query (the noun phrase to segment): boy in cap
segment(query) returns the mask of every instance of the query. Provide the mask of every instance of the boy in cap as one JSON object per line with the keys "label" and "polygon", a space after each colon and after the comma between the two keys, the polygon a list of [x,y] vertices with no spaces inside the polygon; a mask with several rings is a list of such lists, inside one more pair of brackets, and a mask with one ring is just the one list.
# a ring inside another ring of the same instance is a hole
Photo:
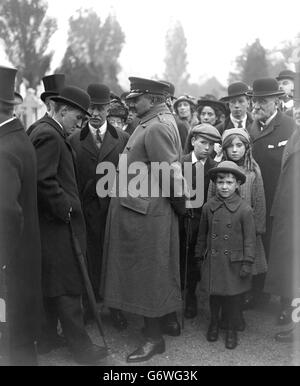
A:
{"label": "boy in cap", "polygon": [[226,318],[227,326],[225,348],[234,349],[237,345],[237,323],[239,319],[239,295],[251,289],[251,278],[252,266],[255,256],[255,226],[253,213],[251,207],[239,196],[238,191],[239,186],[244,183],[246,178],[243,172],[233,161],[223,161],[215,168],[211,169],[209,173],[211,179],[216,185],[217,195],[210,199],[203,207],[195,253],[196,259],[203,261],[203,283],[210,296],[210,303],[211,319],[207,334],[207,340],[213,342],[218,340],[219,330],[219,314],[222,306]]}
{"label": "boy in cap", "polygon": [[[192,188],[194,192],[196,188],[197,169],[200,167],[203,171],[204,179],[200,181],[203,195],[203,204],[207,199],[207,195],[210,178],[208,173],[210,169],[218,164],[211,158],[214,148],[214,144],[221,141],[221,136],[216,128],[211,125],[206,123],[195,126],[192,130],[187,144],[189,153],[183,156],[183,168],[190,166],[192,167]],[[202,208],[202,204],[200,207],[194,208],[194,215],[191,220],[191,233],[189,239],[189,253],[187,265],[185,261],[186,239],[186,233],[184,227],[183,221],[181,221],[180,231],[181,251],[180,257],[181,265],[181,282],[183,287],[185,274],[187,275],[187,281],[186,286],[187,290],[186,299],[186,306],[184,312],[185,318],[194,318],[197,314],[197,301],[195,293],[198,281],[200,280],[199,272],[196,263],[193,258],[198,231]],[[184,271],[186,266],[187,272]]]}

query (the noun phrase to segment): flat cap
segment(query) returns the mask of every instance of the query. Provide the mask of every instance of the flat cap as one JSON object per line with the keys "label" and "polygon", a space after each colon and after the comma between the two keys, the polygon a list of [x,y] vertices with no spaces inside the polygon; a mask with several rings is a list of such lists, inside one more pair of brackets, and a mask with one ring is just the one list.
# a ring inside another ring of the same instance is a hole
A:
{"label": "flat cap", "polygon": [[192,128],[192,135],[199,135],[204,138],[210,141],[215,142],[221,142],[221,136],[218,130],[213,126],[207,123],[203,123],[203,124],[196,125],[196,126]]}

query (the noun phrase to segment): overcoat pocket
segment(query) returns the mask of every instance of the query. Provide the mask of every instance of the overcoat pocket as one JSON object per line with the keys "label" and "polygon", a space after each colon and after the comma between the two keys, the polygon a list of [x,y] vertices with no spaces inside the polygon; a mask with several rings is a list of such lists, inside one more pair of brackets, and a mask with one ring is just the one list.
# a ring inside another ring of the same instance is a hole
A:
{"label": "overcoat pocket", "polygon": [[126,196],[128,197],[124,197],[120,198],[120,203],[122,206],[141,214],[146,215],[148,212],[149,207],[150,203],[149,199],[141,197],[134,198],[130,196]]}

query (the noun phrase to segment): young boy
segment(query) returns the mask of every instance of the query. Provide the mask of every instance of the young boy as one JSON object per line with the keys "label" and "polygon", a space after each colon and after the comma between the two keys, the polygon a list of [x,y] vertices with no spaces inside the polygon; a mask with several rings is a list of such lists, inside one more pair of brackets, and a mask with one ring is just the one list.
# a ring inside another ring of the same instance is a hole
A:
{"label": "young boy", "polygon": [[[204,181],[200,181],[203,192],[204,204],[207,200],[207,196],[210,179],[209,174],[209,170],[216,166],[217,162],[214,161],[211,156],[214,150],[214,144],[221,141],[221,136],[218,130],[212,125],[206,123],[198,125],[193,128],[188,136],[187,143],[188,154],[184,155],[182,159],[183,166],[186,166],[187,163],[192,165],[192,188],[194,191],[197,187],[196,180],[196,170],[199,164],[203,168],[204,176]],[[191,227],[189,245],[189,253],[187,266],[185,261],[186,247],[186,234],[183,223],[180,224],[180,233],[181,249],[180,257],[181,277],[182,287],[184,287],[185,276],[187,277],[186,290],[187,288],[186,303],[184,314],[185,318],[194,318],[197,314],[197,309],[196,288],[201,274],[194,259],[194,253],[198,232],[202,209],[202,204],[200,207],[194,208],[193,212],[194,216],[190,219],[191,223]]]}
{"label": "young boy", "polygon": [[218,340],[219,328],[219,314],[222,306],[227,326],[225,348],[234,349],[237,345],[237,323],[239,319],[239,295],[251,289],[251,279],[252,265],[254,261],[256,240],[254,217],[251,207],[238,195],[238,187],[245,182],[246,177],[239,167],[232,161],[223,161],[215,168],[211,169],[209,173],[211,179],[216,185],[216,196],[210,199],[203,207],[196,247],[195,254],[197,260],[204,260],[203,267],[202,281],[210,296],[210,305],[211,319],[207,334],[207,340],[213,342]]}

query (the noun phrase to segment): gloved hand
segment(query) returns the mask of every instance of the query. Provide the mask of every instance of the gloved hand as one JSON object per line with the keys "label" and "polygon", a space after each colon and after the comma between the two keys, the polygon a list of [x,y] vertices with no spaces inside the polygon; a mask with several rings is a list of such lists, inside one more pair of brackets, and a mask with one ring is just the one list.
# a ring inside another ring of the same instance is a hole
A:
{"label": "gloved hand", "polygon": [[240,277],[242,278],[246,278],[252,274],[252,264],[247,263],[243,263],[241,267],[240,273]]}

